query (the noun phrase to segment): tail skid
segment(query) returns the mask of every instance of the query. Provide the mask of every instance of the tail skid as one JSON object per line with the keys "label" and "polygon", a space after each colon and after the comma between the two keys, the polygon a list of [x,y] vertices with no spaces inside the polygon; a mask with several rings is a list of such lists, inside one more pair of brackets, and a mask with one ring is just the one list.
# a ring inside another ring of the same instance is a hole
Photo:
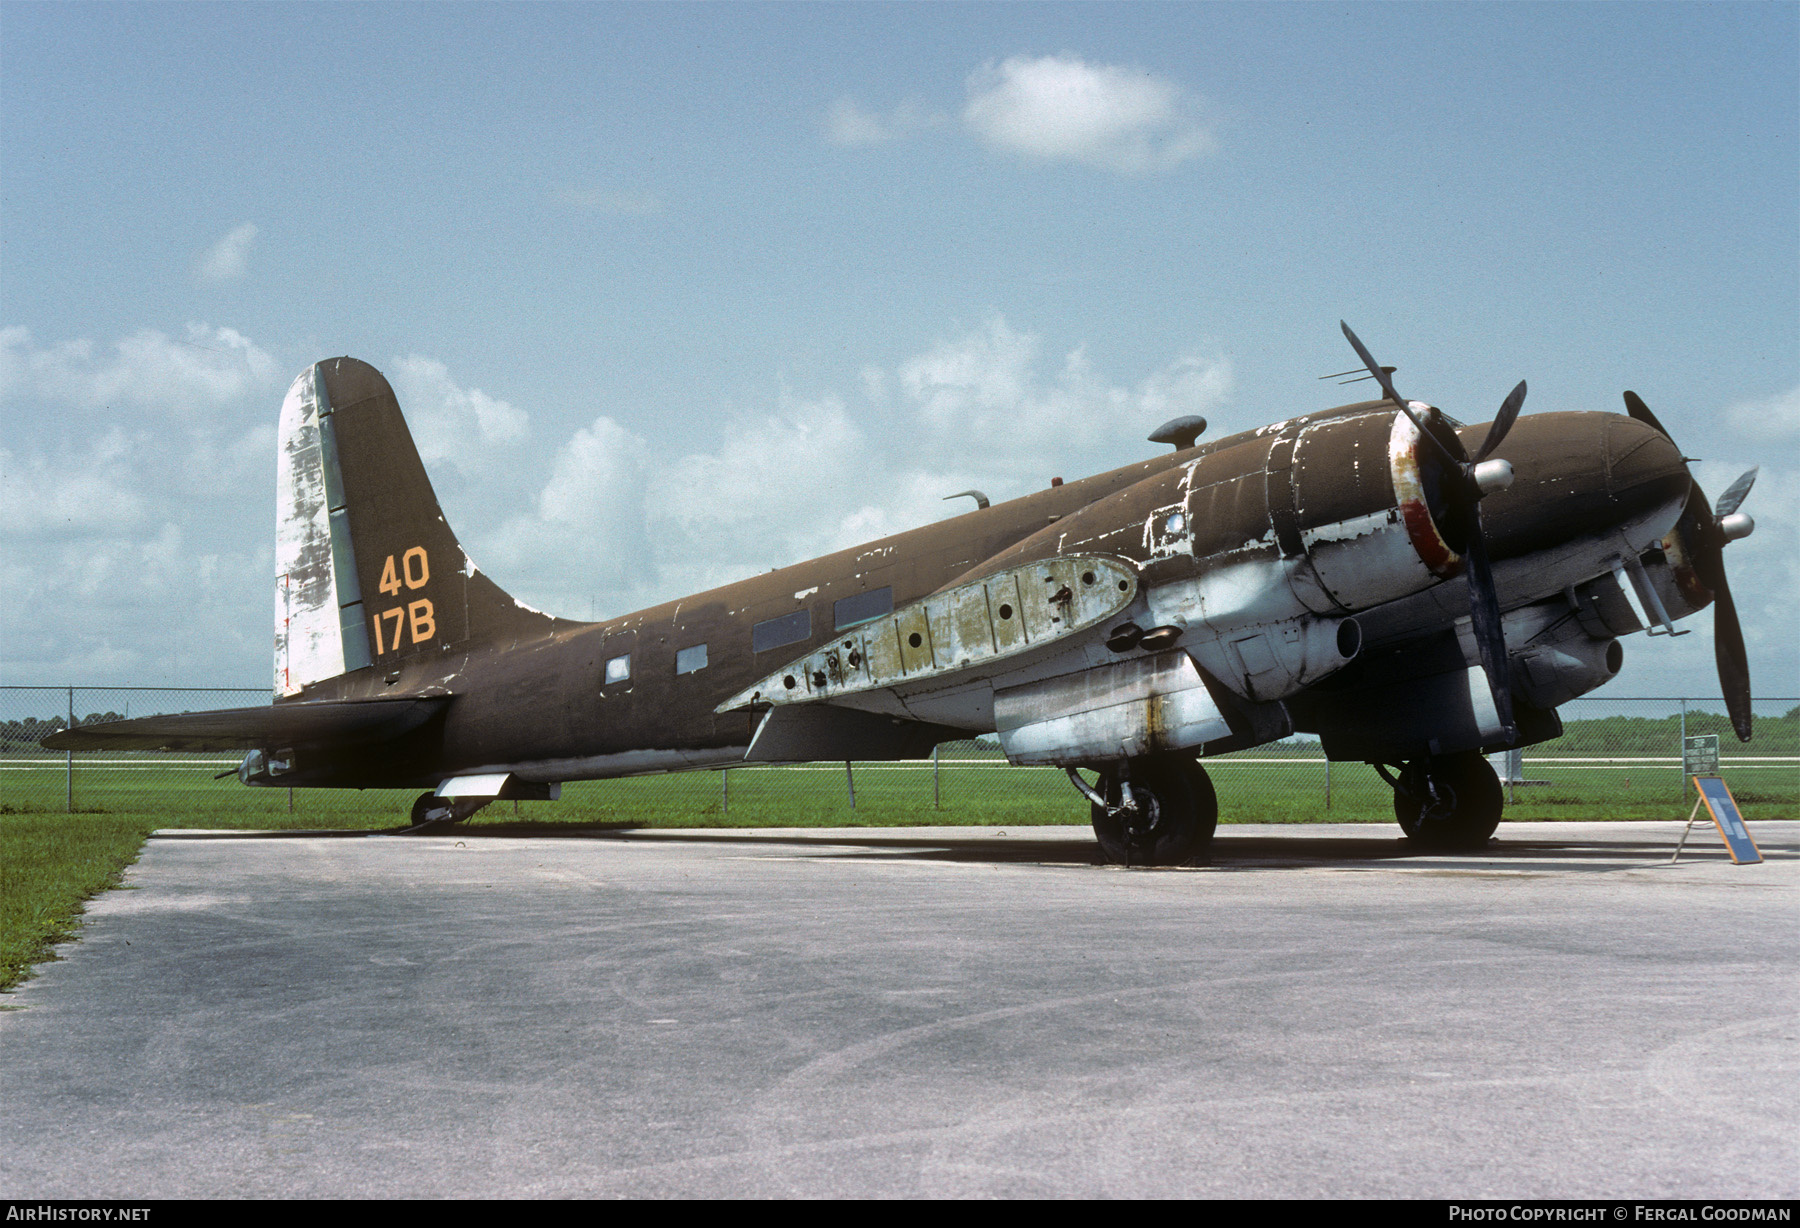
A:
{"label": "tail skid", "polygon": [[353,358],[317,362],[294,381],[282,405],[278,441],[274,685],[280,697],[297,696],[316,683],[367,669],[391,670],[406,662],[473,642],[533,638],[553,631],[559,621],[516,602],[476,568],[446,523],[390,384],[374,367]]}

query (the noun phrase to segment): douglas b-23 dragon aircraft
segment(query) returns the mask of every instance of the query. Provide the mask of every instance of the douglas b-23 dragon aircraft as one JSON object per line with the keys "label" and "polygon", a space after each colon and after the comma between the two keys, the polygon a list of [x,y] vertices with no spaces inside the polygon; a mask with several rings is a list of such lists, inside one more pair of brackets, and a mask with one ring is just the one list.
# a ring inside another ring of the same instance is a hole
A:
{"label": "douglas b-23 dragon aircraft", "polygon": [[957,517],[601,623],[559,619],[517,603],[474,566],[445,521],[390,386],[375,368],[347,357],[319,362],[297,377],[280,410],[273,705],[76,727],[44,740],[51,749],[248,749],[237,776],[247,785],[428,789],[412,807],[415,824],[462,819],[496,798],[554,799],[565,781],[755,763],[920,757],[941,741],[995,732],[1011,764],[1062,766],[1087,800],[1103,852],[1125,864],[1182,864],[1207,857],[1218,813],[1203,758],[1307,731],[1331,759],[1370,762],[1393,787],[1398,822],[1414,844],[1433,849],[1478,849],[1496,830],[1503,798],[1484,753],[1541,742],[1562,731],[1556,708],[1617,675],[1627,633],[1677,634],[1673,621],[1715,604],[1715,646],[1724,697],[1740,740],[1752,733],[1747,655],[1723,569],[1723,547],[1755,527],[1739,508],[1757,471],[1745,474],[1710,507],[1670,437],[1636,393],[1624,393],[1628,413],[1556,412],[1517,418],[1526,384],[1515,387],[1491,424],[1468,426],[1399,393],[1348,325],[1343,332],[1385,395],[1200,444],[1202,418],[1176,418],[1150,437],[1172,453],[990,506]]}

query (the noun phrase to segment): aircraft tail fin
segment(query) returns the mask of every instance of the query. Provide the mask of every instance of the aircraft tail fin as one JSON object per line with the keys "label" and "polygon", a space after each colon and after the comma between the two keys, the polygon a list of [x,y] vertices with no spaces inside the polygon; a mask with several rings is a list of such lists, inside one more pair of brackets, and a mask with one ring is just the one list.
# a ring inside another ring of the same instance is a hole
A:
{"label": "aircraft tail fin", "polygon": [[293,696],[314,683],[370,667],[386,671],[423,654],[441,654],[461,642],[546,635],[559,621],[516,602],[475,568],[445,520],[390,384],[373,366],[348,357],[317,362],[294,381],[283,404],[278,435],[274,684],[278,696]]}

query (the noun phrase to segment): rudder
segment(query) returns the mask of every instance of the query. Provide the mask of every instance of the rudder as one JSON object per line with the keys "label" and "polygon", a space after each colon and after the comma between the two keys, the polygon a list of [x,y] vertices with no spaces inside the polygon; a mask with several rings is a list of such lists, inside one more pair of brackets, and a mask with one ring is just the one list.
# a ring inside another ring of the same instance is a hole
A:
{"label": "rudder", "polygon": [[313,683],[362,669],[385,667],[477,639],[547,634],[559,621],[519,604],[475,568],[445,520],[391,387],[378,370],[350,357],[317,362],[294,381],[283,403],[279,428],[276,543],[275,688],[282,697],[296,695]]}

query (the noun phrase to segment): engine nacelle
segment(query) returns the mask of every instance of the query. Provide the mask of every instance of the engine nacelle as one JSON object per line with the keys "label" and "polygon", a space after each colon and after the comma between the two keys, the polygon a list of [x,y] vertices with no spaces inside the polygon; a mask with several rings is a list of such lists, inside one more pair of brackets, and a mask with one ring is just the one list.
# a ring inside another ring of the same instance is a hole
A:
{"label": "engine nacelle", "polygon": [[1361,628],[1353,618],[1331,619],[1303,616],[1274,625],[1241,627],[1211,639],[1189,638],[1189,651],[1209,672],[1243,697],[1254,701],[1272,701],[1288,697],[1344,667],[1359,653],[1362,641]]}
{"label": "engine nacelle", "polygon": [[1314,613],[1329,614],[1364,610],[1422,590],[1461,573],[1471,528],[1467,512],[1449,498],[1461,474],[1446,454],[1467,458],[1449,421],[1433,408],[1423,415],[1433,439],[1427,439],[1405,414],[1388,410],[1306,424],[1293,436],[1278,440],[1269,457],[1269,506],[1272,525],[1284,557],[1303,556],[1307,566],[1294,571],[1295,596]]}
{"label": "engine nacelle", "polygon": [[[1290,696],[1350,663],[1360,647],[1360,629],[1350,615],[1419,592],[1461,572],[1470,527],[1448,494],[1462,477],[1450,457],[1465,455],[1450,423],[1433,409],[1426,416],[1426,427],[1443,448],[1427,438],[1406,415],[1386,407],[1316,420],[1301,419],[1283,428],[1269,446],[1260,475],[1267,493],[1256,513],[1267,516],[1257,548],[1194,556],[1199,566],[1194,578],[1156,587],[1146,594],[1154,623],[1187,627],[1184,643],[1207,670],[1247,700],[1268,701]],[[1213,501],[1243,517],[1244,503]]]}
{"label": "engine nacelle", "polygon": [[995,728],[1010,763],[1069,766],[1107,762],[1193,748],[1232,736],[1232,729],[1187,653],[1177,650],[1131,658],[997,691],[994,695]]}
{"label": "engine nacelle", "polygon": [[1513,689],[1537,708],[1554,708],[1597,688],[1617,675],[1622,665],[1623,647],[1616,639],[1599,639],[1583,635],[1555,643],[1535,646],[1510,655]]}

